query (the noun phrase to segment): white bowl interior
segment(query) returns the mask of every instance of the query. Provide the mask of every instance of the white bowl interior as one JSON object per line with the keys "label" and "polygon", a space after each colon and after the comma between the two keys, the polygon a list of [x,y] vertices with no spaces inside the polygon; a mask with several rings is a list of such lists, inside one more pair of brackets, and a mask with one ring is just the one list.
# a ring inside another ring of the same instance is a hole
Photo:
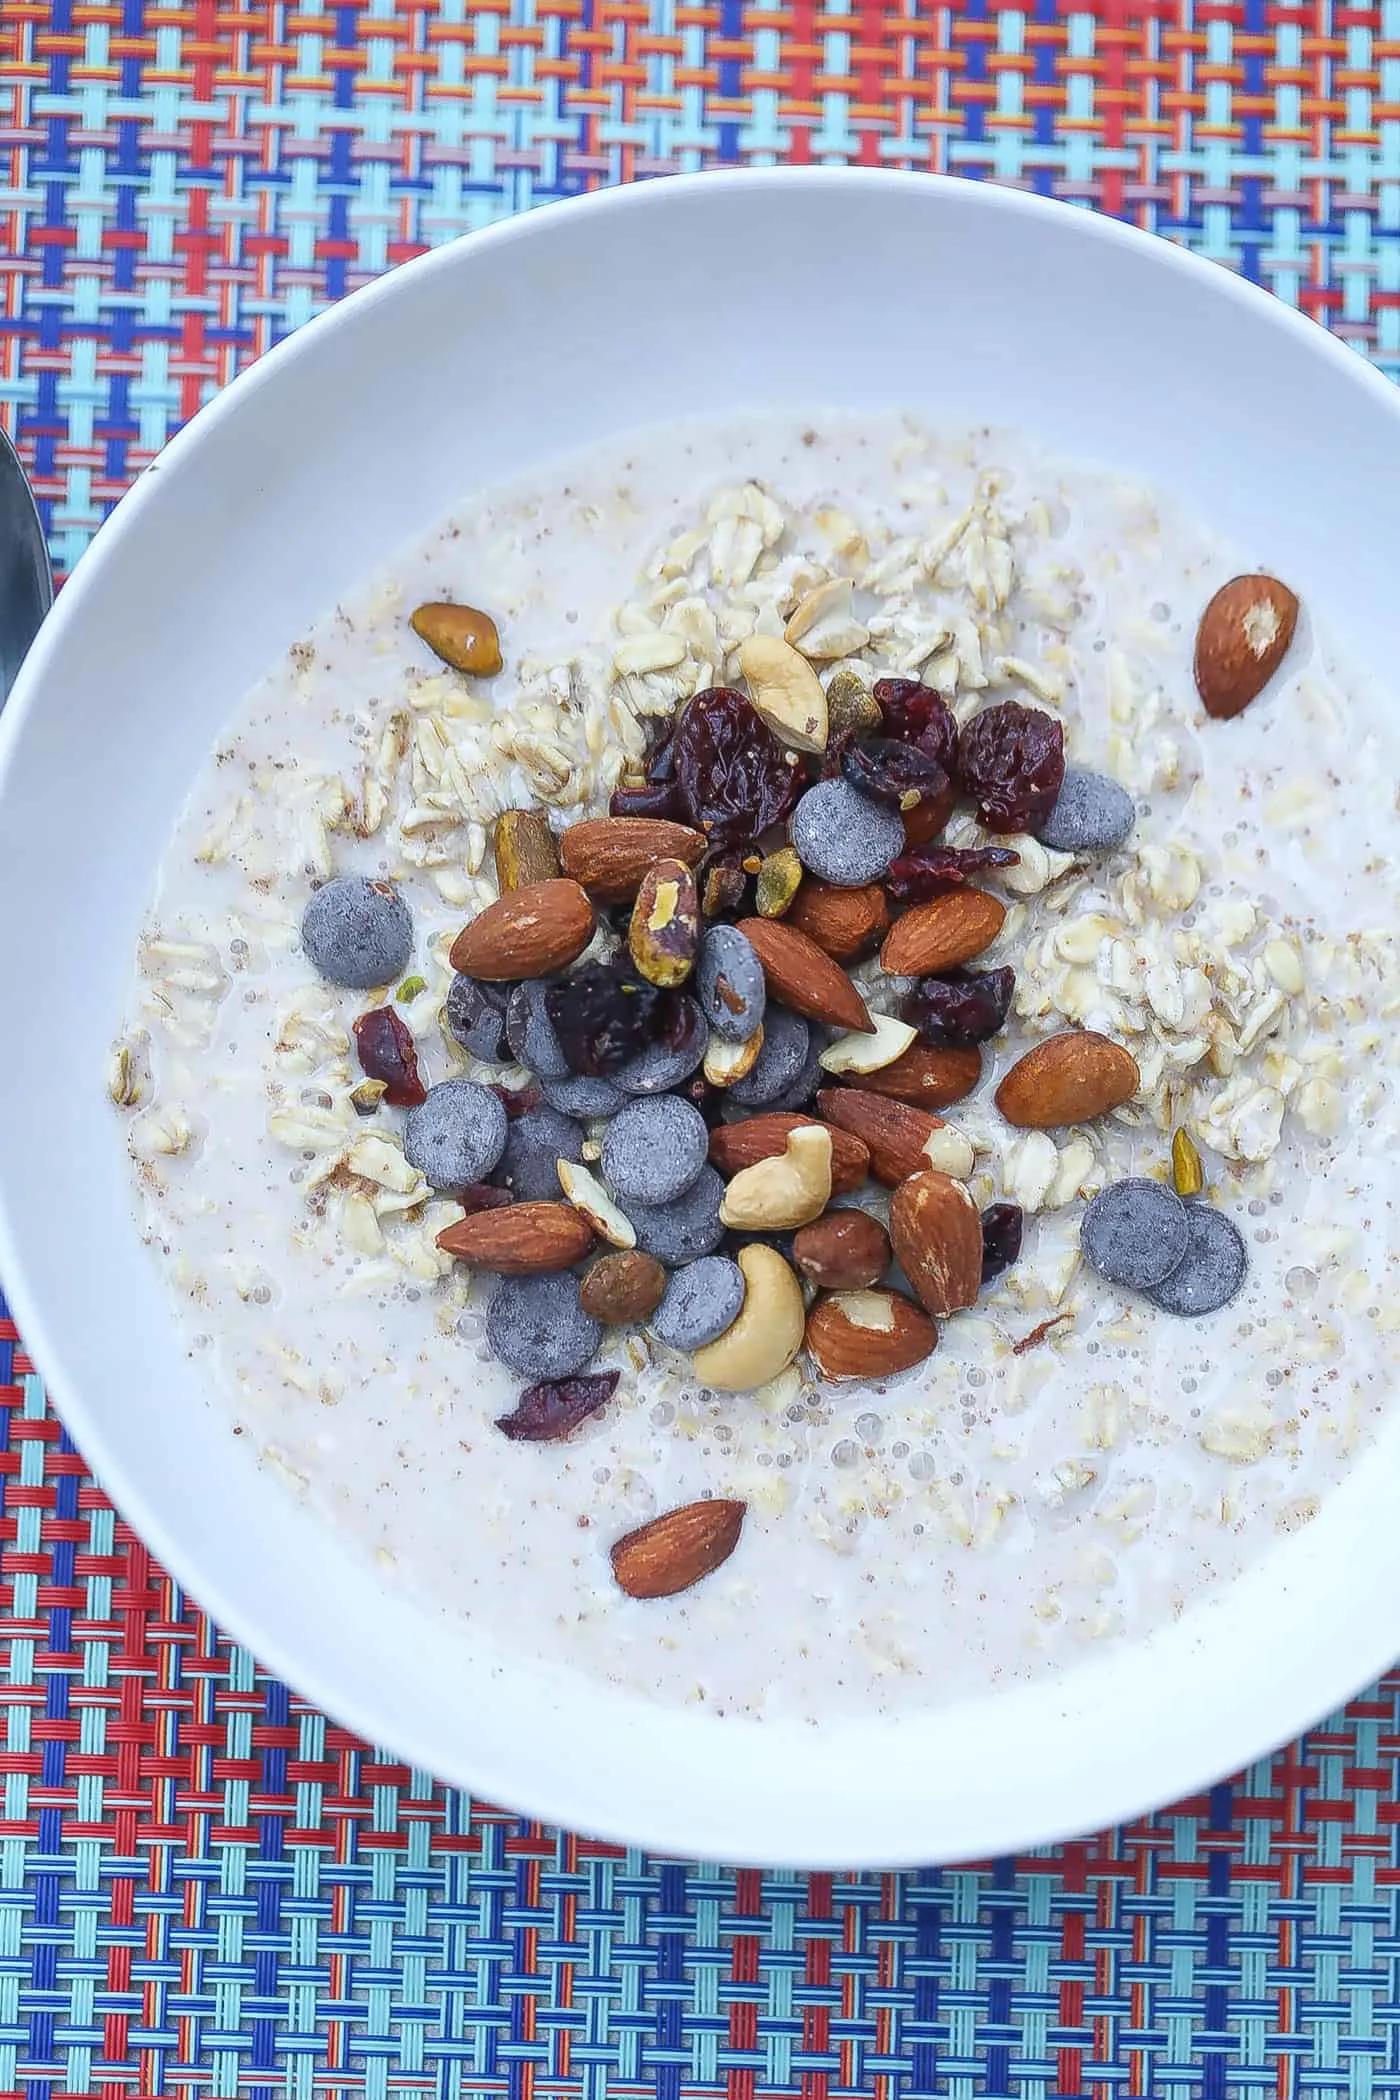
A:
{"label": "white bowl interior", "polygon": [[1316,1519],[1231,1590],[1158,1637],[1042,1683],[917,1716],[814,1729],[657,1710],[601,1686],[524,1669],[396,1595],[237,1447],[179,1347],[163,1291],[131,1226],[125,1157],[99,1080],[158,857],[190,780],[243,691],[304,628],[407,538],[483,483],[613,432],[678,413],[797,404],[915,408],[934,419],[1019,425],[1054,447],[1160,483],[1297,584],[1365,668],[1393,656],[1390,500],[1400,481],[1400,413],[1388,389],[1347,351],[1212,268],[1090,217],[979,187],[895,175],[780,172],[671,182],[546,211],[416,263],[312,326],[224,396],[149,471],[65,592],[0,727],[0,975],[24,1024],[7,1042],[9,1116],[0,1152],[0,1272],[73,1432],[126,1515],[199,1600],[270,1665],[341,1718],[446,1777],[548,1818],[685,1852],[775,1862],[877,1863],[962,1857],[1095,1826],[1201,1783],[1312,1719],[1390,1659],[1400,1550],[1400,1423]]}

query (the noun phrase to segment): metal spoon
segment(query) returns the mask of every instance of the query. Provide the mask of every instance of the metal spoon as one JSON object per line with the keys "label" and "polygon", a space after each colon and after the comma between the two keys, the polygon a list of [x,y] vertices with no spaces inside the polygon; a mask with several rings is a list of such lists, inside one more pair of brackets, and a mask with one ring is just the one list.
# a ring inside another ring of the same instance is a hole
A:
{"label": "metal spoon", "polygon": [[53,599],[52,571],[37,506],[18,457],[6,434],[0,429],[0,706],[12,685],[22,661]]}

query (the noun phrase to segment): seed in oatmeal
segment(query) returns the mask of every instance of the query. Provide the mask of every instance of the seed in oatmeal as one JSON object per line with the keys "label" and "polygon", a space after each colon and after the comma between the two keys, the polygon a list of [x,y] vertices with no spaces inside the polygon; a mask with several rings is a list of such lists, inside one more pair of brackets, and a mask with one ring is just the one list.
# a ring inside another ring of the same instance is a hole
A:
{"label": "seed in oatmeal", "polygon": [[1056,802],[1035,834],[1042,843],[1059,852],[1078,853],[1109,851],[1123,843],[1132,829],[1137,815],[1132,798],[1117,781],[1083,767],[1067,766]]}
{"label": "seed in oatmeal", "polygon": [[610,1188],[623,1201],[652,1206],[669,1203],[683,1195],[697,1180],[708,1158],[709,1130],[697,1108],[674,1094],[630,1100],[613,1118],[603,1140],[602,1167]]}
{"label": "seed in oatmeal", "polygon": [[820,782],[803,794],[792,815],[790,829],[792,843],[805,868],[824,880],[841,887],[861,887],[882,878],[905,845],[904,827],[897,813],[861,794],[844,779]]}
{"label": "seed in oatmeal", "polygon": [[773,1380],[794,1361],[802,1345],[805,1312],[803,1294],[795,1273],[777,1250],[761,1241],[752,1241],[739,1248],[737,1259],[746,1284],[745,1297],[739,1316],[720,1337],[695,1352],[693,1367],[697,1380],[723,1391],[751,1391]]}
{"label": "seed in oatmeal", "polygon": [[684,1194],[669,1202],[651,1206],[633,1203],[630,1214],[640,1248],[672,1268],[715,1252],[725,1233],[719,1213],[725,1186],[718,1173],[708,1164]]}
{"label": "seed in oatmeal", "polygon": [[740,645],[739,663],[754,709],[783,744],[802,752],[818,754],[825,750],[828,734],[827,698],[815,671],[805,657],[787,641],[774,635],[755,634]]}
{"label": "seed in oatmeal", "polygon": [[[546,987],[540,980],[531,980],[511,988],[504,1018],[505,1032],[509,1049],[521,1065],[542,1079],[563,1078],[569,1075],[571,1066],[549,1017],[545,1005]],[[472,981],[459,978],[458,983]]]}
{"label": "seed in oatmeal", "polygon": [[523,1390],[513,1413],[497,1418],[495,1427],[513,1441],[561,1442],[590,1417],[602,1411],[614,1394],[621,1374],[616,1370],[561,1380],[542,1381]]}
{"label": "seed in oatmeal", "polygon": [[729,853],[715,859],[705,872],[702,889],[702,915],[708,921],[723,919],[742,912],[749,878],[741,860]]}
{"label": "seed in oatmeal", "polygon": [[788,1135],[783,1154],[762,1159],[739,1171],[729,1183],[721,1209],[721,1220],[730,1229],[768,1233],[779,1232],[809,1223],[822,1213],[830,1199],[832,1145],[830,1132],[818,1122],[800,1122]]}
{"label": "seed in oatmeal", "polygon": [[696,992],[702,1012],[711,1029],[729,1042],[748,1042],[763,1021],[766,996],[765,978],[758,956],[747,936],[729,924],[707,927],[702,939],[696,975]]}
{"label": "seed in oatmeal", "polygon": [[[823,1089],[818,1096],[818,1109],[824,1120],[855,1137],[867,1151],[870,1173],[891,1188],[930,1165],[952,1172],[947,1162],[951,1149],[947,1141],[959,1139],[940,1119],[913,1104],[854,1087]],[[959,1140],[964,1149],[955,1155],[957,1165],[970,1173],[973,1161],[971,1147]]]}
{"label": "seed in oatmeal", "polygon": [[576,1278],[566,1272],[531,1276],[503,1276],[493,1292],[486,1316],[486,1337],[497,1358],[521,1376],[533,1380],[566,1379],[583,1370],[602,1342],[602,1327],[580,1307]]}
{"label": "seed in oatmeal", "polygon": [[932,1046],[968,1046],[978,1044],[999,1031],[1005,1023],[1014,991],[1015,971],[1009,966],[998,969],[977,971],[960,968],[919,980],[902,999],[900,1009],[903,1018],[916,1029],[924,1042]]}
{"label": "seed in oatmeal", "polygon": [[863,1288],[819,1296],[808,1314],[803,1342],[820,1377],[835,1381],[859,1379],[868,1383],[896,1375],[927,1359],[937,1347],[938,1331],[933,1319],[901,1292]]}
{"label": "seed in oatmeal", "polygon": [[384,1099],[389,1106],[409,1108],[421,1104],[427,1093],[419,1073],[416,1047],[412,1033],[400,1016],[391,1007],[380,1007],[358,1016],[352,1026],[358,1060],[367,1078],[382,1081],[385,1088]]}
{"label": "seed in oatmeal", "polygon": [[1034,831],[1048,819],[1061,789],[1064,773],[1064,732],[1060,722],[1043,711],[1003,701],[981,711],[961,729],[959,753],[960,780],[963,790],[977,803],[979,820],[995,833]]}
{"label": "seed in oatmeal", "polygon": [[403,1153],[434,1188],[449,1190],[484,1180],[494,1171],[505,1149],[508,1122],[503,1104],[488,1088],[464,1079],[450,1079],[430,1088],[424,1101],[408,1113],[403,1128]]}
{"label": "seed in oatmeal", "polygon": [[507,1062],[506,1017],[503,987],[486,987],[471,978],[461,974],[454,976],[444,1005],[443,1019],[448,1032],[465,1049],[485,1063]]}
{"label": "seed in oatmeal", "polygon": [[495,622],[485,613],[470,606],[441,602],[420,605],[411,616],[411,625],[442,662],[459,671],[478,676],[493,676],[501,670],[503,661]]}
{"label": "seed in oatmeal", "polygon": [[613,1075],[616,1087],[628,1095],[652,1095],[666,1092],[687,1082],[704,1061],[708,1038],[708,1028],[696,1000],[686,995],[671,995],[663,1036],[636,1051]]}
{"label": "seed in oatmeal", "polygon": [[715,1340],[734,1324],[743,1306],[746,1288],[744,1276],[737,1264],[725,1257],[712,1254],[675,1271],[650,1322],[654,1333],[672,1348],[691,1352]]}
{"label": "seed in oatmeal", "polygon": [[540,1081],[543,1098],[550,1106],[566,1116],[581,1118],[607,1118],[616,1114],[628,1098],[619,1085],[608,1079],[577,1075],[560,1078],[547,1078]]}
{"label": "seed in oatmeal", "polygon": [[869,733],[882,727],[881,710],[866,679],[854,668],[842,666],[831,675],[826,688],[828,712],[828,741],[833,744],[840,738]]}
{"label": "seed in oatmeal", "polygon": [[780,1006],[772,1005],[765,1012],[763,1045],[753,1070],[729,1089],[731,1100],[746,1108],[769,1107],[799,1079],[807,1063],[811,1041],[811,1031],[807,1021]]}
{"label": "seed in oatmeal", "polygon": [[301,925],[302,946],[308,958],[321,977],[331,983],[362,990],[390,984],[401,974],[413,947],[413,921],[408,907],[393,884],[350,875],[334,878],[315,892],[306,908]]}
{"label": "seed in oatmeal", "polygon": [[[728,1177],[759,1160],[784,1154],[789,1134],[803,1121],[817,1120],[790,1113],[769,1112],[749,1117],[740,1122],[721,1124],[711,1130],[709,1142],[711,1163]],[[833,1196],[852,1193],[864,1183],[871,1158],[864,1143],[857,1137],[833,1125],[833,1119],[826,1118],[832,1139],[831,1171]]]}
{"label": "seed in oatmeal", "polygon": [[633,1249],[605,1254],[593,1264],[579,1286],[579,1302],[585,1313],[607,1325],[627,1325],[646,1320],[658,1306],[667,1285],[667,1271],[654,1256]]}
{"label": "seed in oatmeal", "polygon": [[1024,1220],[1021,1206],[1006,1201],[991,1205],[983,1211],[981,1220],[983,1249],[982,1280],[984,1285],[1002,1274],[1018,1260],[1021,1252]]}
{"label": "seed in oatmeal", "polygon": [[1226,1215],[1207,1204],[1186,1205],[1188,1236],[1185,1253],[1175,1269],[1147,1293],[1159,1310],[1181,1317],[1197,1317],[1216,1311],[1230,1301],[1242,1286],[1247,1268],[1246,1248],[1238,1230]]}
{"label": "seed in oatmeal", "polygon": [[1081,1222],[1080,1245],[1089,1266],[1110,1282],[1146,1292],[1170,1277],[1187,1253],[1189,1214],[1177,1193],[1163,1184],[1144,1177],[1128,1177],[1106,1187],[1089,1202]]}

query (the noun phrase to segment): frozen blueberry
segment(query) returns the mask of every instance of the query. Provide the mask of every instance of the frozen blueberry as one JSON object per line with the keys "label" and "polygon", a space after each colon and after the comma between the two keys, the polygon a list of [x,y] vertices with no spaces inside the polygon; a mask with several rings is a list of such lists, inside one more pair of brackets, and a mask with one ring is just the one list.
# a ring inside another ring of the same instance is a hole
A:
{"label": "frozen blueberry", "polygon": [[1130,1177],[1109,1186],[1089,1202],[1081,1224],[1081,1249],[1090,1266],[1110,1282],[1145,1291],[1165,1280],[1182,1260],[1188,1246],[1188,1211],[1180,1197],[1164,1184],[1142,1177]]}
{"label": "frozen blueberry", "polygon": [[461,1188],[482,1180],[494,1170],[504,1151],[507,1135],[507,1115],[501,1100],[489,1089],[467,1079],[453,1079],[431,1086],[423,1103],[409,1112],[404,1122],[403,1147],[406,1158],[437,1189]]}
{"label": "frozen blueberry", "polygon": [[545,985],[540,980],[531,980],[513,987],[506,1010],[505,1028],[510,1048],[520,1063],[542,1080],[567,1078],[571,1069],[545,1009]]}
{"label": "frozen blueberry", "polygon": [[583,1369],[601,1344],[603,1328],[579,1306],[577,1276],[568,1272],[524,1277],[502,1277],[492,1294],[486,1318],[486,1337],[497,1358],[521,1376],[532,1381],[570,1377]]}
{"label": "frozen blueberry", "polygon": [[583,1133],[576,1121],[546,1104],[510,1122],[501,1163],[501,1179],[518,1200],[558,1200],[561,1194],[556,1163],[560,1157],[576,1163],[582,1162]]}
{"label": "frozen blueberry", "polygon": [[349,875],[328,881],[313,895],[304,914],[301,928],[303,948],[321,978],[346,987],[365,989],[390,984],[403,970],[412,950],[413,926],[409,910],[393,884]]}
{"label": "frozen blueberry", "polygon": [[603,1139],[601,1165],[609,1186],[624,1203],[665,1204],[682,1195],[697,1180],[708,1156],[709,1131],[697,1107],[674,1095],[631,1100],[613,1118]]}
{"label": "frozen blueberry", "polygon": [[811,1031],[805,1020],[781,1007],[769,1006],[765,1015],[763,1044],[752,1070],[728,1090],[731,1101],[745,1108],[768,1107],[802,1077],[809,1062]]}
{"label": "frozen blueberry", "polygon": [[844,778],[817,783],[800,798],[790,821],[790,840],[805,868],[832,885],[858,887],[874,882],[887,873],[894,858],[904,850],[905,832],[900,814],[859,793]]}
{"label": "frozen blueberry", "polygon": [[615,1115],[628,1098],[611,1080],[571,1074],[561,1078],[542,1078],[541,1083],[542,1094],[551,1107],[568,1116],[605,1118]]}
{"label": "frozen blueberry", "polygon": [[612,1075],[614,1083],[627,1094],[646,1095],[665,1093],[680,1085],[694,1073],[703,1061],[708,1041],[708,1027],[696,1001],[687,997],[681,1004],[679,1023],[671,1041],[659,1040],[638,1050]]}
{"label": "frozen blueberry", "polygon": [[1147,1293],[1161,1311],[1184,1317],[1194,1317],[1214,1312],[1234,1297],[1243,1282],[1247,1265],[1246,1249],[1240,1233],[1227,1215],[1203,1203],[1188,1205],[1188,1241],[1184,1257],[1165,1279]]}
{"label": "frozen blueberry", "polygon": [[725,1233],[719,1215],[725,1184],[716,1170],[706,1164],[694,1184],[673,1202],[652,1206],[633,1204],[628,1214],[636,1230],[638,1247],[669,1266],[678,1267],[715,1252]]}
{"label": "frozen blueberry", "polygon": [[659,1339],[680,1350],[693,1351],[716,1339],[732,1325],[743,1305],[746,1289],[744,1274],[735,1262],[721,1256],[708,1256],[693,1262],[674,1273],[650,1322]]}
{"label": "frozen blueberry", "polygon": [[1108,777],[1083,768],[1067,767],[1057,799],[1036,835],[1042,843],[1056,850],[1073,853],[1107,851],[1121,844],[1132,830],[1136,814],[1133,800],[1123,787]]}
{"label": "frozen blueberry", "polygon": [[703,936],[696,973],[696,988],[701,1008],[712,1031],[732,1042],[748,1042],[763,1019],[766,994],[764,973],[758,956],[747,936],[733,926],[721,923],[710,926]]}
{"label": "frozen blueberry", "polygon": [[509,1062],[510,1056],[505,1033],[505,1004],[499,994],[503,987],[487,986],[466,975],[457,974],[450,986],[444,1008],[444,1021],[449,1032],[462,1047],[481,1060],[494,1063]]}

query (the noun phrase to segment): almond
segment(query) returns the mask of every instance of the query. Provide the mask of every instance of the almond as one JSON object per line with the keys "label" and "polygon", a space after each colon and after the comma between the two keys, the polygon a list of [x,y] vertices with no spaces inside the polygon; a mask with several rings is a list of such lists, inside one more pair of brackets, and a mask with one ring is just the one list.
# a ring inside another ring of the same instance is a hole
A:
{"label": "almond", "polygon": [[860,1290],[819,1298],[808,1315],[804,1340],[817,1372],[824,1378],[876,1380],[903,1371],[926,1359],[937,1346],[938,1330],[927,1314],[902,1294],[883,1290]]}
{"label": "almond", "polygon": [[999,899],[974,887],[953,889],[913,908],[898,919],[882,945],[880,965],[891,976],[919,976],[946,971],[977,956],[995,939],[1005,921],[1006,909]]}
{"label": "almond", "polygon": [[648,869],[661,859],[674,859],[694,868],[707,845],[703,833],[670,820],[621,816],[585,820],[568,827],[557,841],[564,872],[604,902],[625,902],[635,895]]}
{"label": "almond", "polygon": [[895,1255],[925,1308],[937,1317],[946,1317],[975,1303],[981,1284],[983,1253],[981,1218],[975,1201],[964,1184],[939,1171],[927,1170],[900,1184],[890,1202],[890,1236]]}
{"label": "almond", "polygon": [[755,917],[737,922],[759,956],[770,992],[784,1005],[807,1018],[846,1029],[869,1030],[873,1027],[864,1000],[839,965],[807,936],[785,922]]}
{"label": "almond", "polygon": [[862,1089],[936,1110],[964,1098],[977,1085],[981,1075],[981,1053],[975,1048],[933,1048],[917,1043],[889,1065],[861,1076]]}
{"label": "almond", "polygon": [[1095,1032],[1072,1030],[1050,1037],[1022,1057],[1007,1073],[996,1090],[995,1103],[1007,1121],[1020,1128],[1047,1129],[1089,1121],[1129,1101],[1139,1088],[1140,1076],[1135,1058],[1122,1046]]}
{"label": "almond", "polygon": [[1239,714],[1256,698],[1279,667],[1291,643],[1299,610],[1299,598],[1286,586],[1271,576],[1258,574],[1235,577],[1214,594],[1202,616],[1196,640],[1194,669],[1198,691],[1209,716],[1228,719]]}
{"label": "almond", "polygon": [[616,1541],[610,1551],[614,1577],[625,1594],[638,1599],[664,1598],[688,1590],[727,1561],[738,1544],[746,1512],[744,1502],[713,1499],[673,1508]]}
{"label": "almond", "polygon": [[[772,1112],[753,1116],[740,1123],[716,1125],[709,1136],[709,1160],[723,1176],[730,1177],[761,1160],[785,1154],[789,1133],[804,1123],[818,1123],[818,1118],[778,1112]],[[843,1128],[832,1128],[832,1195],[849,1193],[865,1182],[870,1162],[866,1144]]]}
{"label": "almond", "polygon": [[890,921],[884,892],[876,885],[844,890],[809,876],[803,883],[787,915],[786,923],[804,934],[839,963],[851,962],[869,951],[884,937]]}
{"label": "almond", "polygon": [[508,981],[543,977],[563,968],[580,956],[594,935],[595,917],[592,905],[577,882],[562,878],[517,888],[486,908],[453,942],[449,959],[454,970],[487,981]]}
{"label": "almond", "polygon": [[792,1260],[800,1272],[826,1290],[859,1291],[878,1282],[890,1265],[890,1245],[887,1231],[877,1218],[862,1210],[831,1211],[796,1232],[792,1246]]}
{"label": "almond", "polygon": [[965,1147],[969,1171],[971,1164],[971,1146],[937,1117],[912,1104],[856,1088],[823,1089],[816,1098],[822,1118],[862,1140],[868,1151],[870,1173],[890,1187],[934,1165],[947,1172],[950,1164],[962,1164],[962,1151]]}
{"label": "almond", "polygon": [[667,1271],[657,1259],[643,1252],[634,1250],[604,1254],[590,1269],[580,1285],[579,1298],[582,1310],[607,1325],[624,1325],[646,1320],[659,1304],[667,1283]]}
{"label": "almond", "polygon": [[582,1259],[595,1244],[595,1233],[585,1217],[569,1203],[546,1201],[527,1201],[470,1215],[447,1227],[438,1236],[437,1245],[455,1258],[473,1266],[503,1274],[528,1275],[566,1270]]}

